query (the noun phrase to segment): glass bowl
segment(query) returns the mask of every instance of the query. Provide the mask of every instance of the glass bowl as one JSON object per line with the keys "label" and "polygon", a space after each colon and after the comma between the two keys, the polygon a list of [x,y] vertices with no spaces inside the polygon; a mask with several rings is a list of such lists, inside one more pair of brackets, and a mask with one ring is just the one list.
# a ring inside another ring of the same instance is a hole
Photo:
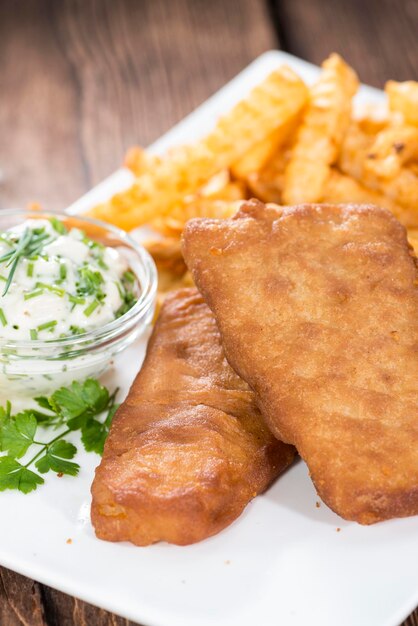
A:
{"label": "glass bowl", "polygon": [[68,385],[75,380],[82,381],[89,377],[97,378],[106,370],[115,355],[125,349],[135,340],[145,333],[153,319],[157,287],[157,272],[153,260],[144,248],[138,244],[124,231],[95,219],[41,211],[13,210],[0,211],[0,232],[19,225],[27,219],[39,219],[53,217],[60,219],[69,229],[73,227],[81,229],[92,239],[117,250],[127,261],[138,282],[140,291],[138,299],[132,308],[119,318],[103,326],[76,336],[47,340],[11,340],[0,337],[0,407],[8,400],[27,398],[49,394],[59,387]]}

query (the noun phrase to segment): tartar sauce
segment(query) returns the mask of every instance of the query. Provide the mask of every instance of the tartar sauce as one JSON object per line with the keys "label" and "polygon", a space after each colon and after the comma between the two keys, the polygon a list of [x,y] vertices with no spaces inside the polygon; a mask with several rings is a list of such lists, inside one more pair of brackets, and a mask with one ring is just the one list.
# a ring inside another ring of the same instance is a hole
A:
{"label": "tartar sauce", "polygon": [[67,229],[62,221],[55,218],[45,219],[29,219],[19,226],[0,233],[0,338],[12,340],[49,340],[78,335],[103,326],[124,314],[136,301],[136,289],[135,278],[126,261],[116,250],[91,239],[82,231],[76,228]]}

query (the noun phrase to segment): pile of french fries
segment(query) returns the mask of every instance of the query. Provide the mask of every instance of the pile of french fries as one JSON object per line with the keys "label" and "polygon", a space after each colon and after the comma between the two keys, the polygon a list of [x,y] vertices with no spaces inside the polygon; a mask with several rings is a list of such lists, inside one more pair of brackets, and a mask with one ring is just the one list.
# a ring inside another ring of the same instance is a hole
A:
{"label": "pile of french fries", "polygon": [[150,155],[140,148],[131,148],[124,163],[135,175],[134,185],[91,210],[94,216],[128,230],[147,224],[160,234],[146,245],[156,261],[160,276],[160,292],[192,283],[180,250],[180,237],[186,221],[194,217],[226,218],[236,213],[242,201],[251,197],[280,204],[294,204],[306,202],[353,203],[371,203],[387,208],[406,226],[411,245],[418,251],[418,82],[409,81],[401,83],[390,81],[386,84],[387,105],[385,110],[369,108],[360,116],[354,112],[353,100],[358,88],[357,74],[335,53],[322,63],[322,71],[316,83],[310,89],[289,67],[279,67],[217,123],[212,132],[192,145],[177,147],[158,157]]}

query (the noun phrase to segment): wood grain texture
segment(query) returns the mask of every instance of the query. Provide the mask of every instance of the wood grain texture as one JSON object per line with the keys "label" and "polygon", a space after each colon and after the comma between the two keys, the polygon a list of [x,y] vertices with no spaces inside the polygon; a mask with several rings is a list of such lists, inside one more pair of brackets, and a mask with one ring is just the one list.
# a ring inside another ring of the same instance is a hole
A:
{"label": "wood grain texture", "polygon": [[41,586],[37,583],[14,573],[4,568],[0,568],[0,626],[47,626],[45,619],[43,599]]}
{"label": "wood grain texture", "polygon": [[35,199],[46,208],[62,209],[119,166],[127,147],[135,143],[147,145],[177,122],[231,78],[254,58],[276,43],[264,2],[235,0],[208,2],[204,0],[24,0],[1,0],[0,5],[0,57],[2,61],[0,92],[9,96],[0,100],[0,169],[4,176],[0,188],[0,207],[24,205]]}
{"label": "wood grain texture", "polygon": [[46,623],[49,626],[132,626],[133,623],[123,618],[110,613],[50,588],[42,586],[42,594]]}
{"label": "wood grain texture", "polygon": [[416,610],[415,610],[413,614],[412,614],[400,625],[403,626],[418,626],[418,609]]}
{"label": "wood grain texture", "polygon": [[272,11],[282,37],[282,42],[287,51],[317,64],[332,52],[339,52],[357,71],[362,82],[381,88],[388,79],[401,80],[418,79],[418,1],[411,0],[271,0]]}
{"label": "wood grain texture", "polygon": [[[147,145],[208,97],[258,55],[281,42],[284,48],[313,62],[319,62],[332,50],[340,51],[358,70],[363,81],[379,86],[389,77],[399,79],[418,78],[418,3],[413,0],[211,0],[21,0],[0,0],[0,207],[18,206],[37,199],[47,208],[62,209],[119,165],[126,148],[134,143]],[[129,622],[2,568],[0,572],[0,626],[130,626]],[[418,626],[417,611],[402,626]],[[272,16],[277,30],[275,36]]]}

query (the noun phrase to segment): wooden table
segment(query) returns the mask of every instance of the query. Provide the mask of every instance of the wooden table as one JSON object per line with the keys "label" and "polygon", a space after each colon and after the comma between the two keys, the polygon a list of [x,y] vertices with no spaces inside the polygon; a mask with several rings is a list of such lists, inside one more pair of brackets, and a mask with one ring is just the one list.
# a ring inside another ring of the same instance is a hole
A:
{"label": "wooden table", "polygon": [[[340,52],[358,71],[362,81],[380,87],[388,77],[400,80],[418,77],[418,0],[210,0],[4,0],[0,0],[0,207],[21,206],[37,199],[47,209],[62,209],[114,170],[120,163],[126,148],[135,143],[146,145],[158,137],[231,78],[259,54],[271,48],[281,48],[318,64],[332,50]],[[89,626],[128,625],[127,621],[4,569],[0,570],[0,626]],[[402,626],[418,626],[417,610]]]}

